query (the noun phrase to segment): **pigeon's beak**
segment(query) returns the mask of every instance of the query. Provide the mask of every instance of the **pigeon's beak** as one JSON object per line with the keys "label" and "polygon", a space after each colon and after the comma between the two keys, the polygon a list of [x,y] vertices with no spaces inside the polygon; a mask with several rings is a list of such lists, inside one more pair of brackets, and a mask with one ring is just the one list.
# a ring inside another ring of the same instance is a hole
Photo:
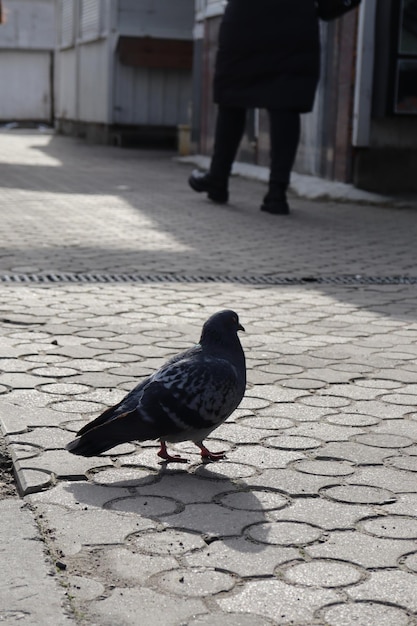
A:
{"label": "pigeon's beak", "polygon": [[245,329],[239,322],[238,326],[238,330],[240,330],[244,332],[245,332]]}

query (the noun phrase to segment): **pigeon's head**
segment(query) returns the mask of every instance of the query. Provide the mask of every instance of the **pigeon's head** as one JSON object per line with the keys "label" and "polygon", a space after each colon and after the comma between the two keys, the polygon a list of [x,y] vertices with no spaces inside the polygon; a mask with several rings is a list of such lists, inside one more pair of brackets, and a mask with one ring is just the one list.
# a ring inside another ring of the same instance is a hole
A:
{"label": "pigeon's head", "polygon": [[203,327],[200,343],[203,344],[207,342],[226,343],[232,338],[236,338],[238,330],[245,331],[244,327],[240,324],[238,314],[231,310],[223,310],[211,316],[205,323]]}

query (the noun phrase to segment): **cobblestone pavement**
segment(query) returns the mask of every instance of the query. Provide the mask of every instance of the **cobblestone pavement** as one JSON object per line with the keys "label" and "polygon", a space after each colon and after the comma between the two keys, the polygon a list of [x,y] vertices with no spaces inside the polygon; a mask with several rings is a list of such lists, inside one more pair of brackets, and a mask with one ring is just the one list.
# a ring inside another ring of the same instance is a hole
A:
{"label": "cobblestone pavement", "polygon": [[[142,282],[1,282],[0,424],[13,459],[20,499],[7,493],[0,502],[1,517],[19,530],[24,515],[25,537],[38,538],[43,549],[36,558],[43,561],[47,591],[32,577],[21,594],[23,570],[31,574],[31,549],[15,552],[7,604],[0,604],[0,620],[4,623],[169,626],[406,626],[417,625],[417,286],[397,280],[348,285],[336,279],[353,274],[382,278],[416,275],[417,211],[292,200],[293,214],[288,218],[260,215],[258,208],[262,184],[240,179],[232,180],[233,205],[218,208],[186,189],[188,170],[161,153],[94,147],[68,139],[26,133],[0,134],[1,235],[0,275],[72,273],[141,274]],[[116,401],[169,356],[197,341],[202,323],[216,309],[235,308],[247,332],[240,337],[248,359],[248,389],[240,408],[208,439],[213,450],[227,449],[226,460],[203,465],[193,444],[179,444],[176,449],[190,459],[189,465],[159,464],[155,442],[122,445],[97,458],[85,459],[68,454],[63,448],[82,424]],[[243,283],[245,276],[332,278],[328,282],[268,285]],[[186,282],[175,277],[198,274],[208,279]],[[228,284],[219,280],[226,275],[242,278]],[[0,579],[0,602],[8,582]]]}

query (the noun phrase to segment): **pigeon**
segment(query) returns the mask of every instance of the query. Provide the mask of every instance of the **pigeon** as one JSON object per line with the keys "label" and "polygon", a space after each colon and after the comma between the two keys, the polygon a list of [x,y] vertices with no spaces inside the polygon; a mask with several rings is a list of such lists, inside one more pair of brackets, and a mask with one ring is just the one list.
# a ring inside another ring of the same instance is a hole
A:
{"label": "pigeon", "polygon": [[167,443],[174,443],[190,440],[200,449],[202,460],[215,461],[225,457],[225,452],[211,453],[203,443],[204,439],[227,419],[240,404],[246,388],[246,366],[244,352],[237,333],[245,330],[239,321],[238,315],[233,310],[223,310],[214,314],[204,323],[199,344],[173,357],[151,376],[140,383],[117,404],[83,427],[66,447],[71,454],[88,457],[98,455],[120,444],[132,441],[160,440],[158,456],[166,462],[188,462],[179,455],[171,456],[167,449]]}

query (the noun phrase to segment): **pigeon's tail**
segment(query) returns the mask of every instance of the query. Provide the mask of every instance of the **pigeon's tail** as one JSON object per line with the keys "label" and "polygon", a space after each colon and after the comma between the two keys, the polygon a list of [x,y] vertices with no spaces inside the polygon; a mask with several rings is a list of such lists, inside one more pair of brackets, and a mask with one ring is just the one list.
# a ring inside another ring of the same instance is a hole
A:
{"label": "pigeon's tail", "polygon": [[109,421],[85,431],[82,429],[78,434],[77,438],[67,444],[66,448],[70,453],[81,456],[89,457],[98,455],[120,444],[134,440],[143,441],[147,439],[156,439],[158,436],[153,430],[145,428],[140,416],[137,411],[131,411],[123,414]]}
{"label": "pigeon's tail", "polygon": [[87,457],[96,456],[108,450],[117,445],[114,441],[102,438],[101,434],[90,431],[88,433],[77,438],[67,444],[66,449],[71,453],[75,455]]}

